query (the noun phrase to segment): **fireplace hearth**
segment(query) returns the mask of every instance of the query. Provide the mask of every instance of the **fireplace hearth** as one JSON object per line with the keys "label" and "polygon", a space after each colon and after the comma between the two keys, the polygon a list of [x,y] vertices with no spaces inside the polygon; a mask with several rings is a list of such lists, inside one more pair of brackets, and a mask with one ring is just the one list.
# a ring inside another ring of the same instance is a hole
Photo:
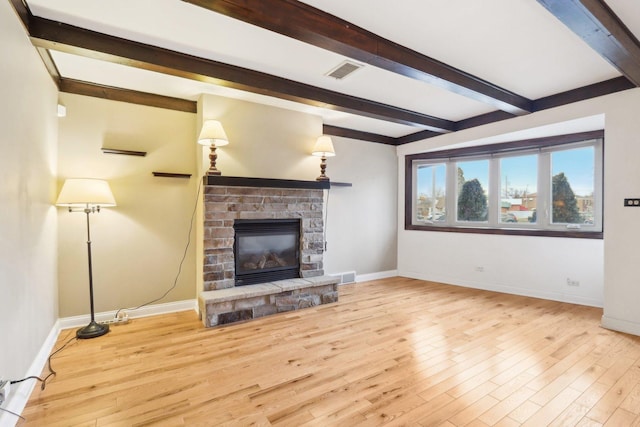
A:
{"label": "fireplace hearth", "polygon": [[300,219],[292,219],[244,220],[239,219],[234,222],[235,237],[234,242],[235,272],[235,285],[240,286],[288,279],[299,278],[300,267],[299,263]]}

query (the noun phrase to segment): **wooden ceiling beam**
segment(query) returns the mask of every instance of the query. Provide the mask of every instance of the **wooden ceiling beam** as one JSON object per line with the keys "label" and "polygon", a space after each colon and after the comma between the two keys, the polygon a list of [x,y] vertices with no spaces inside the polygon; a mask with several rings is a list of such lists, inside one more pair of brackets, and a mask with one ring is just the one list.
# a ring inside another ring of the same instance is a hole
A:
{"label": "wooden ceiling beam", "polygon": [[[327,125],[323,126],[326,134],[392,145],[400,145],[437,136],[445,132],[462,130],[511,118],[513,114],[500,110],[454,122],[334,92],[259,72],[102,34],[33,16],[21,0],[9,0],[29,33],[34,44],[61,91],[194,113],[196,104],[192,101],[61,78],[47,48],[206,82],[302,103],[398,123],[420,126],[423,130],[397,138]],[[534,112],[629,89],[638,86],[627,77],[619,77],[613,79],[530,101],[530,110]],[[615,34],[626,33],[633,46],[638,47],[638,43],[615,15],[609,17],[607,21]],[[580,0],[585,4],[601,4],[595,11],[609,9],[598,0]],[[567,2],[559,2],[562,7],[579,0],[571,0]],[[543,3],[557,3],[552,0],[537,0]],[[618,26],[609,23],[618,22]],[[635,54],[630,57],[637,60]]]}
{"label": "wooden ceiling beam", "polygon": [[43,48],[35,48],[40,56],[42,61],[54,82],[59,88],[60,78],[61,78],[60,73],[55,63],[48,50]]}
{"label": "wooden ceiling beam", "polygon": [[333,136],[342,137],[359,140],[397,146],[397,138],[382,135],[373,133],[345,128],[323,124],[323,134]]}
{"label": "wooden ceiling beam", "polygon": [[[619,77],[541,98],[533,101],[534,112],[565,105],[634,88],[634,84],[625,77]],[[455,131],[458,131],[513,118],[515,116],[499,110],[457,121],[455,125]],[[396,145],[400,145],[434,137],[441,135],[439,134],[422,131],[401,137],[396,139]]]}
{"label": "wooden ceiling beam", "polygon": [[407,125],[423,127],[438,132],[448,132],[453,130],[455,122],[400,108],[335,92],[264,73],[185,54],[108,35],[33,16],[29,21],[29,33],[33,44],[37,47],[45,48],[167,74],[274,97],[310,105]]}
{"label": "wooden ceiling beam", "polygon": [[67,78],[59,78],[59,91],[67,93],[76,94],[129,103],[192,113],[197,113],[197,103],[193,101],[132,90],[119,88],[91,83]]}
{"label": "wooden ceiling beam", "polygon": [[25,3],[21,0],[9,0],[15,12],[18,16],[22,24],[26,30],[28,30],[29,20],[32,15],[29,9]]}
{"label": "wooden ceiling beam", "polygon": [[601,0],[536,0],[551,13],[582,39],[594,50],[615,67],[636,86],[640,86],[640,44],[637,39],[612,10]]}
{"label": "wooden ceiling beam", "polygon": [[182,0],[201,7],[269,30],[395,73],[431,84],[487,104],[516,115],[521,115],[531,112],[531,103],[528,99],[470,74],[383,38],[351,23],[301,2],[292,0]]}
{"label": "wooden ceiling beam", "polygon": [[634,88],[636,86],[625,77],[619,77],[578,88],[548,96],[543,98],[538,99],[533,102],[534,107],[534,111],[539,111],[589,99],[614,93]]}

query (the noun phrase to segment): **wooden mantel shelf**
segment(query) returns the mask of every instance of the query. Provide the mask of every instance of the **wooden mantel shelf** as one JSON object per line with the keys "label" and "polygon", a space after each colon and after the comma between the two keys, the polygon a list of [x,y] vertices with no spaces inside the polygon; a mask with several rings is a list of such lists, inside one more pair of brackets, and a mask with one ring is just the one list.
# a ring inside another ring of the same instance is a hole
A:
{"label": "wooden mantel shelf", "polygon": [[278,188],[309,189],[330,189],[330,181],[309,181],[295,180],[279,179],[261,178],[243,177],[221,176],[210,175],[204,177],[204,185],[221,186],[259,187]]}

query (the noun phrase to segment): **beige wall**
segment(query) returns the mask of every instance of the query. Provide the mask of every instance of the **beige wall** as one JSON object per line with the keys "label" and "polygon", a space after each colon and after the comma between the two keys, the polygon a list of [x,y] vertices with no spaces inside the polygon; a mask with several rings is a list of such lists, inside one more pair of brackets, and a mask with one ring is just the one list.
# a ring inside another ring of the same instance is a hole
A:
{"label": "beige wall", "polygon": [[[328,244],[324,260],[325,274],[331,274],[354,271],[358,274],[369,274],[396,269],[396,236],[397,172],[395,147],[373,143],[333,137],[336,156],[328,159],[327,175],[334,181],[353,183],[353,187],[333,187],[328,194],[327,240]],[[314,180],[320,173],[320,159],[310,155],[316,140],[322,133],[322,118],[313,115],[237,100],[208,95],[203,95],[199,102],[200,119],[217,119],[222,122],[230,141],[228,145],[217,150],[219,155],[217,165],[223,175],[304,180]],[[202,148],[202,163],[208,165],[207,148]]]}
{"label": "beige wall", "polygon": [[[56,210],[53,204],[56,194],[56,137],[58,120],[56,116],[57,90],[8,2],[0,2],[0,77],[0,92],[2,96],[0,108],[0,336],[3,340],[0,352],[0,378],[22,379],[54,325],[58,315],[56,259]],[[14,417],[0,413],[0,425],[14,421]]]}
{"label": "beige wall", "polygon": [[[119,205],[91,216],[92,245],[96,312],[107,311],[142,304],[162,294],[173,282],[186,241],[189,223],[200,178],[196,169],[208,163],[208,149],[195,144],[199,120],[197,115],[61,93],[61,98],[67,108],[67,117],[60,121],[59,144],[59,187],[68,177],[90,177],[108,179]],[[329,248],[325,260],[325,272],[330,273],[353,271],[363,274],[395,269],[396,213],[396,156],[394,147],[335,138],[337,157],[329,159],[329,173],[334,180],[354,182],[353,188],[333,188],[329,196],[328,231]],[[222,120],[231,144],[218,149],[218,167],[224,175],[289,179],[314,180],[319,173],[319,160],[309,154],[322,129],[322,120],[317,116],[241,101],[206,95],[200,102],[204,117]],[[59,252],[60,316],[65,317],[88,313],[85,216],[58,208]],[[199,250],[195,232],[177,287],[162,302],[194,299],[197,293]],[[146,158],[103,154],[101,147],[116,148],[148,152]],[[190,180],[152,177],[151,171],[194,173]],[[378,176],[371,177],[371,170],[378,171]]]}
{"label": "beige wall", "polygon": [[386,145],[334,137],[334,147],[338,156],[328,159],[327,173],[333,181],[353,183],[352,187],[332,187],[328,198],[327,241],[327,263],[330,273],[340,273],[355,271],[359,275],[397,270],[397,235],[395,227],[397,223],[397,160],[395,147]]}
{"label": "beige wall", "polygon": [[[199,102],[199,116],[205,119],[216,119],[221,121],[229,139],[229,145],[217,149],[218,157],[217,165],[223,175],[231,176],[307,180],[313,180],[319,173],[319,160],[310,155],[313,145],[322,132],[322,121],[320,117],[284,109],[238,100],[203,94]],[[204,164],[208,166],[208,148],[201,146]]]}
{"label": "beige wall", "polygon": [[[59,129],[59,187],[66,178],[81,177],[101,178],[109,181],[118,205],[91,216],[95,303],[97,312],[137,306],[159,297],[173,285],[189,235],[190,218],[194,208],[198,180],[195,174],[195,127],[196,116],[192,114],[76,95],[60,94],[61,99],[67,108],[67,117],[61,119]],[[58,207],[60,317],[86,314],[89,310],[85,215],[81,213],[70,213]],[[194,299],[193,285],[195,278],[195,245],[192,241],[176,287],[160,303]],[[145,158],[101,153],[102,147],[148,152]],[[188,173],[194,174],[190,179],[152,177],[153,171]]]}

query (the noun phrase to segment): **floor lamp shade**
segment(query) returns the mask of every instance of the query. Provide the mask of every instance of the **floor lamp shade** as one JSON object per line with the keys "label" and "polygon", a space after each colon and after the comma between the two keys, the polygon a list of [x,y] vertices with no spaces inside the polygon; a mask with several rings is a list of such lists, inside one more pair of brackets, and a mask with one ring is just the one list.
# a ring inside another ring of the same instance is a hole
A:
{"label": "floor lamp shade", "polygon": [[58,206],[79,207],[93,206],[108,207],[116,206],[116,202],[109,185],[105,180],[81,178],[66,179],[56,203]]}
{"label": "floor lamp shade", "polygon": [[109,326],[106,324],[98,324],[95,319],[93,284],[91,243],[90,226],[89,218],[91,213],[100,212],[100,207],[108,207],[117,205],[107,181],[95,179],[83,179],[67,179],[63,185],[56,203],[59,206],[67,206],[70,212],[84,212],[86,216],[88,264],[90,308],[91,317],[90,323],[86,326],[77,330],[76,335],[78,339],[85,339],[99,337],[109,332]]}

